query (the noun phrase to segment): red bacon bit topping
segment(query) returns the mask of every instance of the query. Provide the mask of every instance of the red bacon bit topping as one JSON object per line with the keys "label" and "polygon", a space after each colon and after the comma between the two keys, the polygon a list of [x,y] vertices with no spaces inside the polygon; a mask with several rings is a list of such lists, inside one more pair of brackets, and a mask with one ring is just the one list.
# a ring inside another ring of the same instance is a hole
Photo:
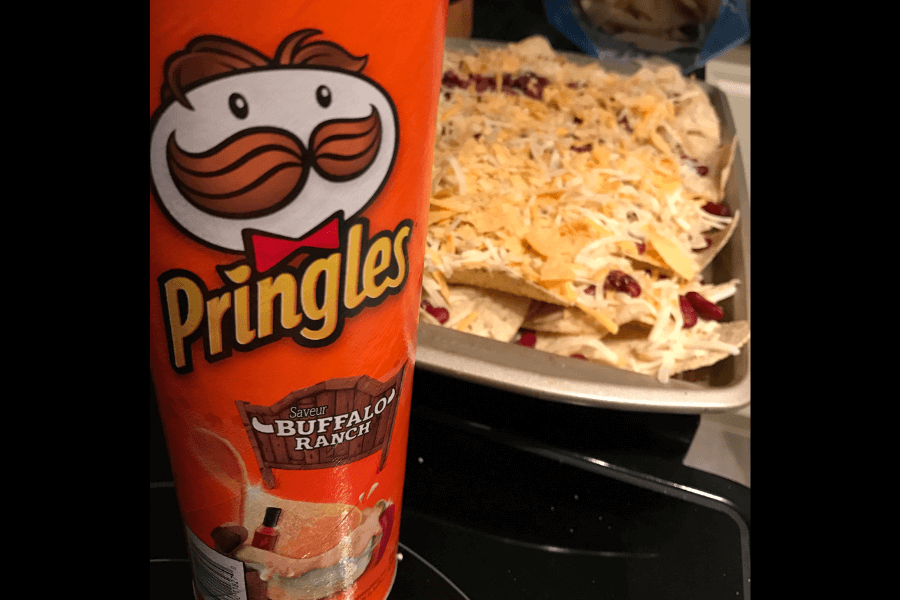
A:
{"label": "red bacon bit topping", "polygon": [[441,82],[443,86],[452,88],[453,87],[458,87],[465,90],[469,84],[469,78],[464,80],[459,75],[452,71],[448,71],[443,74]]}
{"label": "red bacon bit topping", "polygon": [[442,307],[436,307],[423,298],[420,306],[440,323],[443,324],[447,322],[450,316],[448,310]]}
{"label": "red bacon bit topping", "polygon": [[724,310],[719,306],[705,298],[697,292],[687,292],[686,298],[699,316],[707,320],[721,321],[724,317]]}
{"label": "red bacon bit topping", "polygon": [[534,332],[530,330],[522,330],[518,338],[515,343],[527,347],[534,347],[536,343],[536,336]]}
{"label": "red bacon bit topping", "polygon": [[705,211],[711,214],[719,216],[730,216],[731,214],[730,210],[726,204],[719,202],[713,202],[709,201],[701,208]]}
{"label": "red bacon bit topping", "polygon": [[683,328],[691,328],[697,323],[697,316],[689,300],[685,296],[679,295],[679,303],[683,318],[684,323]]}
{"label": "red bacon bit topping", "polygon": [[474,81],[475,85],[475,92],[483,92],[489,90],[496,90],[496,79],[493,77],[477,75],[474,74],[469,76],[470,81]]}
{"label": "red bacon bit topping", "polygon": [[625,293],[632,297],[636,298],[640,296],[641,291],[641,287],[634,278],[620,270],[613,270],[608,274],[604,283],[604,290],[613,290]]}
{"label": "red bacon bit topping", "polygon": [[[533,99],[542,100],[544,88],[550,83],[549,79],[531,72],[527,72],[517,76],[507,73],[501,76],[501,91],[510,94],[520,93]],[[465,90],[473,83],[475,91],[481,93],[489,90],[497,92],[497,77],[493,75],[470,74],[464,79],[454,71],[447,71],[443,74],[441,82],[442,86],[449,88],[457,87]]]}

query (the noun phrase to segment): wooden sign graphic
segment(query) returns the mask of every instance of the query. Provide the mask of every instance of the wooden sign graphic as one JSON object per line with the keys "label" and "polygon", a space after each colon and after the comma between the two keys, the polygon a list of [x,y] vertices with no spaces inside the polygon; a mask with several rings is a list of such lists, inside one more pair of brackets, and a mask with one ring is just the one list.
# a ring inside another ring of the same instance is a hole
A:
{"label": "wooden sign graphic", "polygon": [[381,455],[378,472],[384,467],[390,445],[406,364],[388,381],[383,383],[365,375],[356,377],[329,380],[292,393],[270,406],[260,406],[238,400],[236,404],[255,454],[265,485],[270,488],[276,487],[272,469],[288,469],[293,470],[330,468],[354,462],[380,451]]}

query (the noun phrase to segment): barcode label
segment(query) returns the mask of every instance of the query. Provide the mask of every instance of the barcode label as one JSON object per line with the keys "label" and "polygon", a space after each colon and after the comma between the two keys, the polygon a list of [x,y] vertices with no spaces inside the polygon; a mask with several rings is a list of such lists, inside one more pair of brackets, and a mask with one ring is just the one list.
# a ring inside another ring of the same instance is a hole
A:
{"label": "barcode label", "polygon": [[242,562],[228,557],[213,550],[204,543],[186,527],[187,537],[193,569],[194,582],[199,592],[205,600],[248,600],[244,576],[244,566]]}

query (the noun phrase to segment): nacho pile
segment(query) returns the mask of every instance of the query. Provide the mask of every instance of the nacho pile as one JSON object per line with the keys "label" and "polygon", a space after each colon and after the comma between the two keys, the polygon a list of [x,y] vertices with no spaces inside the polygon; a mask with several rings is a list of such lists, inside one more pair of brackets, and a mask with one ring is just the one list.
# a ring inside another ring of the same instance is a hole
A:
{"label": "nacho pile", "polygon": [[704,90],[672,65],[645,65],[631,77],[604,70],[596,64],[579,65],[554,52],[544,37],[534,37],[500,48],[483,48],[475,55],[446,51],[433,171],[421,320],[504,341],[532,345],[538,350],[595,361],[655,377],[664,382],[677,373],[710,365],[738,352],[750,337],[748,322],[730,322],[718,304],[736,293],[741,281],[705,284],[700,273],[726,244],[741,215],[724,204],[724,190],[734,156],[735,141],[723,142],[717,115]]}

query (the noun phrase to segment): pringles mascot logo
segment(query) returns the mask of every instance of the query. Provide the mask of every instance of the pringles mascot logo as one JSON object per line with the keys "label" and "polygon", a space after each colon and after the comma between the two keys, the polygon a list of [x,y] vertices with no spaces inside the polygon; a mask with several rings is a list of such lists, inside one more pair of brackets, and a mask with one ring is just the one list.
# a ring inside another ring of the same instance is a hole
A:
{"label": "pringles mascot logo", "polygon": [[359,214],[378,197],[393,170],[399,139],[398,115],[390,96],[375,82],[362,74],[369,58],[354,55],[332,41],[311,41],[321,31],[306,29],[287,36],[272,59],[239,42],[216,36],[198,37],[166,61],[161,105],[151,121],[150,160],[153,196],[167,217],[187,236],[205,246],[243,257],[218,269],[225,286],[211,290],[194,274],[182,268],[165,272],[159,279],[172,368],[183,373],[192,371],[190,345],[202,337],[208,362],[228,357],[233,349],[246,351],[289,335],[303,346],[326,346],[340,334],[345,319],[403,289],[408,275],[407,243],[414,223],[407,218],[393,230],[370,234],[368,220]]}

